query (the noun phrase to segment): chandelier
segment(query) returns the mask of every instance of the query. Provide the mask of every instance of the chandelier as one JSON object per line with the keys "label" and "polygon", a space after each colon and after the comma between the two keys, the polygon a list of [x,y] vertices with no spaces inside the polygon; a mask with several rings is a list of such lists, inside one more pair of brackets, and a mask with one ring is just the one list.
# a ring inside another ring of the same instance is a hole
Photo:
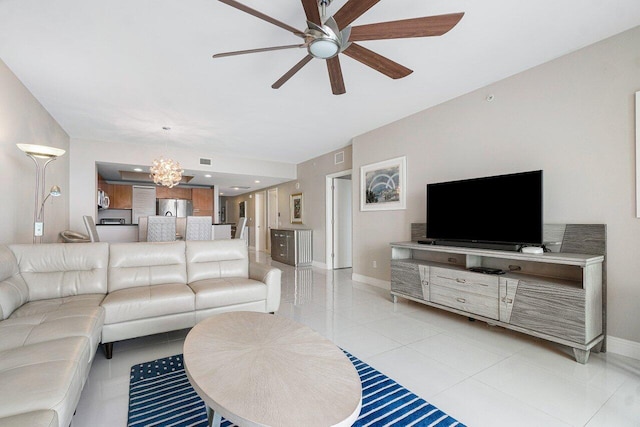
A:
{"label": "chandelier", "polygon": [[182,178],[183,171],[181,168],[179,163],[171,159],[165,159],[161,155],[160,159],[154,159],[151,167],[150,168],[150,176],[156,185],[162,185],[171,188],[179,184]]}

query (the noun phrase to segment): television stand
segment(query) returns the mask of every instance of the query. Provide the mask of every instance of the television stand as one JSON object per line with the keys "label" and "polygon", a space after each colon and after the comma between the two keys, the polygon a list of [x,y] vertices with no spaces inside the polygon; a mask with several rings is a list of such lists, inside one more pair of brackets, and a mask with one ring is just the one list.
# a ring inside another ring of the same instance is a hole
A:
{"label": "television stand", "polygon": [[[414,242],[392,243],[391,278],[391,292],[394,302],[401,297],[427,305],[571,347],[577,362],[586,364],[591,350],[598,352],[602,349],[604,338],[603,296],[606,290],[603,284],[603,255],[549,252],[535,254],[457,246],[425,245]],[[581,233],[591,238],[587,243],[592,249],[597,245],[605,246],[604,225],[579,225]],[[502,275],[478,273],[468,270],[476,267],[485,267],[506,271]],[[579,244],[572,250],[583,248],[588,253],[590,247]],[[567,245],[574,244],[575,240],[567,240]]]}

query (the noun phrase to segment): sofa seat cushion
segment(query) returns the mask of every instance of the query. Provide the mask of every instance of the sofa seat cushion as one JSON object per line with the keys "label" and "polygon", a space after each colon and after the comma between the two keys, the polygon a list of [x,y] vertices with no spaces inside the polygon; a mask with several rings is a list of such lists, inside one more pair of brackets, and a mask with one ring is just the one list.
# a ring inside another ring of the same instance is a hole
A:
{"label": "sofa seat cushion", "polygon": [[39,410],[7,417],[0,419],[0,427],[23,427],[27,426],[32,427],[59,427],[57,413],[52,410]]}
{"label": "sofa seat cushion", "polygon": [[251,279],[234,277],[228,278],[204,279],[189,284],[195,295],[195,305],[197,310],[221,307],[237,304],[265,300],[267,296],[267,287],[264,283]]}
{"label": "sofa seat cushion", "polygon": [[[100,341],[101,331],[104,320],[104,309],[98,305],[104,297],[99,294],[99,298],[73,297],[71,298],[82,298],[83,301],[78,301],[58,304],[59,301],[51,301],[47,305],[45,300],[28,303],[8,319],[0,323],[0,351],[52,340],[69,337],[86,337],[89,341],[90,348],[96,348]],[[25,313],[34,313],[29,316]],[[34,307],[30,307],[33,303]]]}
{"label": "sofa seat cushion", "polygon": [[109,293],[102,302],[102,306],[105,310],[105,324],[112,324],[135,320],[193,311],[195,306],[194,302],[195,297],[189,286],[182,284],[166,284],[162,285],[145,286],[123,289]]}
{"label": "sofa seat cushion", "polygon": [[81,295],[34,301],[25,304],[15,311],[10,317],[12,319],[44,314],[51,315],[50,319],[55,318],[56,315],[68,315],[72,313],[79,315],[87,315],[93,313],[103,300],[105,296],[104,294],[87,294]]}
{"label": "sofa seat cushion", "polygon": [[80,396],[81,391],[91,365],[87,363],[89,350],[88,339],[81,337],[70,337],[26,346],[0,352],[0,403],[0,418],[40,410],[56,410],[60,425],[69,425]]}

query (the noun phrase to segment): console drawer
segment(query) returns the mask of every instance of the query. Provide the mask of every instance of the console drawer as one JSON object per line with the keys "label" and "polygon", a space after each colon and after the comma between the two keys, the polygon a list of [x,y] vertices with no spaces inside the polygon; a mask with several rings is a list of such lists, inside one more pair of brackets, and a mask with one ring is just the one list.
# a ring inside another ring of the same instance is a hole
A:
{"label": "console drawer", "polygon": [[432,283],[430,287],[430,297],[432,302],[457,309],[467,312],[498,320],[499,318],[499,301],[497,296],[491,297],[452,289],[448,287],[439,286]]}
{"label": "console drawer", "polygon": [[430,282],[432,286],[436,285],[464,292],[470,292],[475,294],[495,298],[497,302],[499,295],[499,278],[495,276],[455,269],[450,269],[438,267],[430,267]]}

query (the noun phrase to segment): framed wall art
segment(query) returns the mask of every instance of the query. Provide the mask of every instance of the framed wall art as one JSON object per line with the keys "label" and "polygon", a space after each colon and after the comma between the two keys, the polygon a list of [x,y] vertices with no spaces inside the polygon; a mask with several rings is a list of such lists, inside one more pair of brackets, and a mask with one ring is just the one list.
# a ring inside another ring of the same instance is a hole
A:
{"label": "framed wall art", "polygon": [[406,209],[406,156],[400,157],[363,166],[360,169],[360,211],[388,210],[399,210]]}
{"label": "framed wall art", "polygon": [[246,216],[246,201],[241,201],[243,202],[239,202],[239,218],[247,217]]}
{"label": "framed wall art", "polygon": [[303,224],[303,197],[302,193],[290,194],[290,211],[291,223]]}

